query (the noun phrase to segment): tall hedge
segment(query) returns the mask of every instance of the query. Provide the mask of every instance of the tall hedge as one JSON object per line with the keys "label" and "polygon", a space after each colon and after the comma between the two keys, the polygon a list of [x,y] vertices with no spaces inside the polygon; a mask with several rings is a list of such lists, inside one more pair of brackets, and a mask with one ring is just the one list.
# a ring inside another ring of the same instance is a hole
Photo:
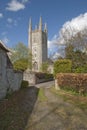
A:
{"label": "tall hedge", "polygon": [[65,89],[69,90],[73,90],[80,93],[81,94],[83,94],[87,93],[87,74],[79,74],[75,73],[77,74],[73,73],[59,73],[59,75],[58,73],[56,77],[58,82],[57,82],[59,87]]}
{"label": "tall hedge", "polygon": [[57,61],[54,63],[54,75],[55,77],[57,73],[67,73],[71,72],[72,67],[72,63],[71,60],[65,59],[61,59]]}

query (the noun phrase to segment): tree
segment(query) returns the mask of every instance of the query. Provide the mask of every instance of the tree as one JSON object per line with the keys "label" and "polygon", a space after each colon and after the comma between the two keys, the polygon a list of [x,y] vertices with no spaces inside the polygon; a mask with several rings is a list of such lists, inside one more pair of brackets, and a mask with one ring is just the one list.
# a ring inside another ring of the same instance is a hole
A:
{"label": "tree", "polygon": [[65,58],[70,59],[72,62],[72,67],[73,71],[74,71],[80,67],[83,67],[87,65],[87,57],[86,59],[87,55],[87,29],[85,29],[81,31],[76,31],[75,28],[70,27],[72,26],[67,25],[65,28],[61,29],[61,37],[60,42],[62,38],[62,40],[65,45]]}
{"label": "tree", "polygon": [[24,59],[29,57],[28,54],[29,56],[28,52],[29,53],[28,49],[23,43],[19,43],[12,49],[13,51],[12,50],[11,60],[13,63],[18,60],[23,58]]}
{"label": "tree", "polygon": [[41,71],[45,73],[48,73],[48,64],[49,63],[46,62],[42,63],[41,67]]}
{"label": "tree", "polygon": [[31,69],[32,65],[31,67],[32,63],[32,55],[28,48],[22,43],[18,43],[15,47],[14,49],[13,47],[13,49],[11,57],[10,57],[12,62],[15,69],[20,70],[24,70],[28,68]]}
{"label": "tree", "polygon": [[87,54],[86,53],[81,51],[82,50],[77,50],[72,46],[74,45],[68,44],[70,45],[66,46],[65,51],[65,57],[66,59],[70,59],[72,62],[72,69],[74,72],[77,68],[81,67],[85,67],[83,66],[87,65]]}
{"label": "tree", "polygon": [[66,46],[65,49],[65,55],[66,59],[68,59],[72,60],[73,58],[74,52],[74,48],[72,44],[70,44]]}
{"label": "tree", "polygon": [[57,73],[70,73],[72,69],[72,64],[71,60],[67,59],[61,59],[54,62],[54,75],[56,78]]}
{"label": "tree", "polygon": [[13,65],[14,67],[14,69],[18,70],[22,70],[23,71],[27,69],[28,65],[28,59],[20,59],[16,61],[15,61]]}
{"label": "tree", "polygon": [[63,44],[65,44],[65,46],[69,46],[67,45],[72,44],[75,49],[78,50],[85,51],[83,50],[87,51],[87,29],[85,29],[81,31],[77,31],[74,27],[67,24],[67,26],[66,26],[60,30],[60,35],[58,43],[59,42]]}

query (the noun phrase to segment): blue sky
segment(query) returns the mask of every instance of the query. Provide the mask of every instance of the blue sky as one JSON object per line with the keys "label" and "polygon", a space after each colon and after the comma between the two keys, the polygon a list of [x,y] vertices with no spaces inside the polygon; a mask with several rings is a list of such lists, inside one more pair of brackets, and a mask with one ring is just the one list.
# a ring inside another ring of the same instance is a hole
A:
{"label": "blue sky", "polygon": [[[48,40],[51,41],[52,41],[53,37],[57,35],[58,35],[59,30],[61,29],[64,23],[71,20],[76,17],[77,17],[82,14],[85,14],[87,11],[87,1],[85,0],[84,1],[80,0],[0,0],[0,39],[3,40],[8,47],[14,47],[18,42],[22,42],[26,45],[28,45],[28,28],[29,18],[31,17],[32,19],[33,29],[37,23],[38,24],[40,16],[42,16],[43,23],[45,23],[46,21],[48,28]],[[55,51],[57,50],[55,49],[54,49]]]}

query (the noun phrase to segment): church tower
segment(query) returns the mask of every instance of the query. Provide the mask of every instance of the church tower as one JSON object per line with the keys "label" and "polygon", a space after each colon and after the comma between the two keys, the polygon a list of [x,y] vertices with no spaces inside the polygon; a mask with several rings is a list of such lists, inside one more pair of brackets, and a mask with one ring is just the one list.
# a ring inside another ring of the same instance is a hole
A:
{"label": "church tower", "polygon": [[42,63],[47,62],[47,27],[46,23],[43,30],[42,17],[40,17],[39,26],[37,27],[36,25],[35,30],[32,30],[32,22],[30,18],[29,25],[29,32],[28,36],[29,40],[28,38],[28,43],[29,51],[31,51],[32,55],[32,71],[40,72],[41,71],[41,67]]}

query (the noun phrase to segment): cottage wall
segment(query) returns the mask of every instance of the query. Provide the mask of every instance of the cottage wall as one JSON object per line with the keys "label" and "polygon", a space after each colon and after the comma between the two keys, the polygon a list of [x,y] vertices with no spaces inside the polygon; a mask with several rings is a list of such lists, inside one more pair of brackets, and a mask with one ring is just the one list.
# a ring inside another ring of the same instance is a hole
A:
{"label": "cottage wall", "polygon": [[6,54],[4,50],[0,49],[0,99],[4,97],[5,97],[7,91],[8,85],[7,81],[6,68],[7,64],[6,66]]}
{"label": "cottage wall", "polygon": [[14,71],[10,60],[9,59],[7,55],[7,53],[4,49],[0,48],[0,99],[4,98],[8,92],[9,91],[10,92],[11,91],[15,91],[19,89],[20,88],[23,77],[23,73],[18,71]]}

